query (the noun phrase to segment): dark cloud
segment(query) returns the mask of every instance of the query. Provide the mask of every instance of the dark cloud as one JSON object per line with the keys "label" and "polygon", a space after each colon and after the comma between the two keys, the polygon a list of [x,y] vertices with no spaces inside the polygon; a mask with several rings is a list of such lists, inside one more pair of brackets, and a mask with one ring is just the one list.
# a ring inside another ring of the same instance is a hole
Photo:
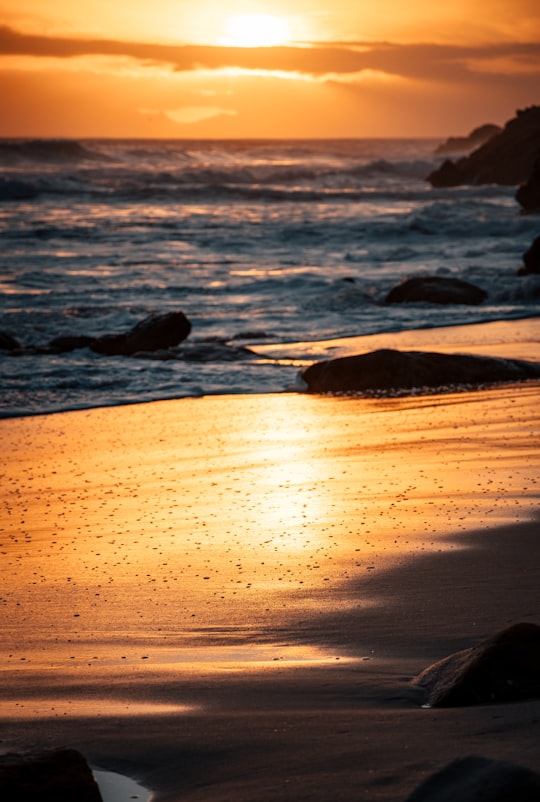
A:
{"label": "dark cloud", "polygon": [[189,45],[181,46],[107,40],[72,38],[59,38],[24,34],[5,26],[0,28],[0,54],[66,58],[88,55],[126,56],[150,63],[168,63],[178,72],[202,69],[239,68],[257,70],[300,72],[312,76],[345,76],[367,70],[375,70],[402,77],[450,81],[458,81],[474,72],[474,63],[480,61],[484,64],[512,60],[523,64],[530,63],[532,70],[540,61],[540,43],[508,43],[471,47],[429,44],[395,44],[384,42],[347,42],[315,43],[297,46],[246,48]]}

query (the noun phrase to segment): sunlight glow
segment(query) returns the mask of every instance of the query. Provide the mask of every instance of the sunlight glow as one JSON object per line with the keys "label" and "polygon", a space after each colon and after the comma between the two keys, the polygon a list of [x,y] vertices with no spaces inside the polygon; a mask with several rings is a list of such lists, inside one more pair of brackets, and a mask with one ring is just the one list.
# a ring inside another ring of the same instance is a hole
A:
{"label": "sunlight glow", "polygon": [[291,36],[290,26],[285,18],[267,14],[257,13],[239,14],[231,16],[227,19],[225,27],[225,36],[221,42],[226,45],[240,47],[266,47],[280,45],[289,41]]}
{"label": "sunlight glow", "polygon": [[[236,67],[225,67],[211,72],[207,72],[208,77],[219,75],[225,77],[248,77],[246,78],[261,77],[297,81],[301,81],[311,83],[316,83],[319,79],[307,73],[270,69],[259,69]],[[199,74],[204,74],[202,70]]]}
{"label": "sunlight glow", "polygon": [[177,109],[167,110],[164,113],[168,118],[177,123],[186,124],[196,123],[201,121],[224,115],[227,116],[234,116],[238,113],[236,111],[216,106],[190,106]]}

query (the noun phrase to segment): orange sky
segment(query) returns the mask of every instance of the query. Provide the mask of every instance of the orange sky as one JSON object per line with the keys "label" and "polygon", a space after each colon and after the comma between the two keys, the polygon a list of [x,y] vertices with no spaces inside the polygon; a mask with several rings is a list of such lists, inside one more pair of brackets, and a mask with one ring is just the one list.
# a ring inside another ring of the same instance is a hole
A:
{"label": "orange sky", "polygon": [[[3,0],[0,9],[0,136],[113,137],[298,137],[443,136],[466,133],[483,122],[505,123],[517,109],[540,102],[540,4],[535,0],[460,0],[439,4],[424,0],[379,0],[370,4],[351,0],[189,0],[95,0],[85,5],[68,0]],[[276,44],[256,46],[275,24],[286,35]],[[268,15],[257,32],[254,20],[246,21],[246,14]],[[243,32],[241,40],[230,19],[239,14]]]}

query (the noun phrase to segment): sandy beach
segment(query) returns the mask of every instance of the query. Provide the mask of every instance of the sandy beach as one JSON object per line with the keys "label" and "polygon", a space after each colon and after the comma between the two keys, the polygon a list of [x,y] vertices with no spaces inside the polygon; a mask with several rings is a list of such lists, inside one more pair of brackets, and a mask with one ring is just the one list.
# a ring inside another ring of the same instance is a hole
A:
{"label": "sandy beach", "polygon": [[[450,394],[373,399],[282,394],[203,397],[0,421],[2,460],[0,716],[0,751],[66,746],[80,749],[94,767],[123,772],[153,791],[155,801],[404,800],[420,781],[455,758],[473,754],[512,761],[535,770],[540,766],[540,701],[450,709],[426,709],[409,680],[430,663],[519,621],[540,623],[540,448],[540,382]],[[537,320],[520,343],[478,326],[460,334],[452,348],[487,353],[532,359],[538,353]]]}

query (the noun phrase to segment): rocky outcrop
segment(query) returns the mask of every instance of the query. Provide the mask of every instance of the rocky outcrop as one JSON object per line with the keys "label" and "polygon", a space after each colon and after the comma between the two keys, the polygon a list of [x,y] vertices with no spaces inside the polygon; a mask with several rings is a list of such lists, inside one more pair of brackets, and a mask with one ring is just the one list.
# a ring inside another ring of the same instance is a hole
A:
{"label": "rocky outcrop", "polygon": [[476,128],[466,136],[456,137],[450,137],[442,143],[436,149],[434,153],[444,155],[450,153],[469,151],[480,146],[502,131],[501,127],[497,125],[489,123]]}
{"label": "rocky outcrop", "polygon": [[22,347],[16,339],[6,332],[0,332],[0,349],[7,350],[18,356],[41,354],[59,354],[87,347],[97,353],[110,356],[131,356],[141,352],[148,353],[173,348],[187,338],[191,330],[191,323],[181,311],[149,315],[125,333],[104,335],[97,337],[78,335],[60,335],[44,345],[33,345]]}
{"label": "rocky outcrop", "polygon": [[449,187],[467,184],[495,184],[516,186],[527,182],[540,155],[540,106],[534,106],[527,109],[518,111],[516,117],[509,121],[502,131],[470,154],[459,159],[455,162],[447,160],[426,178],[435,187]]}
{"label": "rocky outcrop", "polygon": [[533,166],[531,174],[525,182],[518,189],[516,193],[516,199],[526,213],[540,212],[540,155]]}
{"label": "rocky outcrop", "polygon": [[176,360],[201,363],[220,362],[236,362],[259,357],[251,350],[218,338],[210,338],[197,342],[184,343],[191,330],[191,323],[181,311],[151,315],[140,322],[125,334],[104,335],[96,338],[82,335],[60,335],[44,345],[34,345],[22,347],[18,341],[6,332],[0,332],[0,348],[11,352],[14,356],[48,355],[60,354],[87,347],[99,354],[114,356],[120,355],[161,361]]}
{"label": "rocky outcrop", "polygon": [[470,648],[462,650],[430,666],[413,680],[413,685],[424,690],[427,707],[448,707],[514,701],[540,697],[540,627],[531,623],[519,623]]}
{"label": "rocky outcrop", "polygon": [[531,245],[523,255],[522,259],[525,266],[518,271],[518,275],[540,274],[540,236],[537,236]]}
{"label": "rocky outcrop", "polygon": [[459,279],[450,277],[429,276],[427,277],[413,277],[406,280],[392,289],[385,298],[385,303],[424,302],[438,304],[455,304],[478,305],[486,299],[487,293],[477,286]]}
{"label": "rocky outcrop", "polygon": [[540,798],[540,775],[528,769],[506,761],[497,761],[478,756],[469,756],[457,759],[436,773],[429,777],[408,796],[405,802],[506,802],[511,799],[517,802],[534,802]]}
{"label": "rocky outcrop", "polygon": [[300,376],[310,393],[342,393],[407,390],[426,388],[439,388],[462,385],[473,386],[509,381],[519,381],[540,377],[540,364],[522,361],[469,355],[422,352],[404,352],[388,349],[384,349],[364,354],[338,358],[313,364],[301,371]]}
{"label": "rocky outcrop", "polygon": [[130,356],[138,352],[151,352],[176,346],[188,336],[191,330],[191,324],[184,314],[180,311],[151,315],[138,323],[131,330],[124,334],[115,334],[105,335],[94,339],[90,345],[91,350],[101,354],[112,356],[118,355]]}
{"label": "rocky outcrop", "polygon": [[4,802],[71,802],[102,802],[101,792],[85,759],[77,750],[55,750],[48,753],[29,755],[8,754],[0,757],[0,799]]}

